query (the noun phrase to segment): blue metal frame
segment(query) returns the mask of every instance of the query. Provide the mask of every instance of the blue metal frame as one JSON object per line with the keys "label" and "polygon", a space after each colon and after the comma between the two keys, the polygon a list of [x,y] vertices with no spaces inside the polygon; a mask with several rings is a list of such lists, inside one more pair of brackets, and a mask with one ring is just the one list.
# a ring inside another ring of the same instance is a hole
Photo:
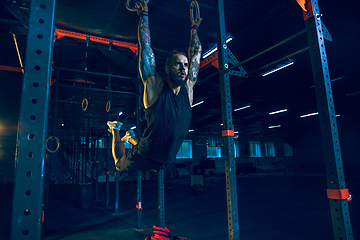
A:
{"label": "blue metal frame", "polygon": [[164,192],[164,175],[165,169],[162,169],[158,171],[158,227],[165,228],[165,202],[164,197],[165,199]]}
{"label": "blue metal frame", "polygon": [[[230,85],[229,72],[225,71],[228,69],[228,59],[229,51],[226,42],[226,37],[224,9],[223,0],[216,0],[218,21],[217,25],[218,47],[219,72],[221,93],[222,115],[224,130],[228,130],[233,131],[232,113],[230,89]],[[239,239],[239,229],[238,210],[236,176],[234,149],[234,143],[233,136],[224,136],[225,170],[226,181],[227,199],[228,227],[228,235],[230,240]]]}
{"label": "blue metal frame", "polygon": [[16,160],[12,219],[11,236],[11,240],[26,239],[41,239],[43,198],[44,170],[44,164],[46,156],[45,151],[45,146],[47,131],[49,96],[49,81],[51,77],[52,67],[52,57],[54,38],[54,30],[55,0],[32,0],[30,7],[29,29],[28,31],[25,64],[25,71],[23,82],[21,106],[18,135]]}
{"label": "blue metal frame", "polygon": [[[140,78],[138,78],[133,82],[135,82],[136,96],[136,136],[141,136],[141,115],[142,111],[141,107],[142,95],[141,96],[142,90],[142,83]],[[138,170],[137,175],[137,181],[136,202],[138,206],[139,206],[137,210],[137,229],[142,229],[142,209],[140,205],[141,205],[142,201],[142,172]],[[140,76],[139,70],[138,72],[138,77]]]}
{"label": "blue metal frame", "polygon": [[[308,0],[306,5],[308,8],[308,12],[304,14],[305,23],[307,30],[310,54],[318,108],[323,147],[324,157],[326,168],[328,189],[337,189],[339,190],[346,189],[344,173],[341,154],[335,111],[328,64],[324,39],[329,39],[329,35],[321,20],[321,15],[319,10],[318,1]],[[329,199],[334,233],[335,239],[352,240],[353,236],[349,212],[348,199]]]}

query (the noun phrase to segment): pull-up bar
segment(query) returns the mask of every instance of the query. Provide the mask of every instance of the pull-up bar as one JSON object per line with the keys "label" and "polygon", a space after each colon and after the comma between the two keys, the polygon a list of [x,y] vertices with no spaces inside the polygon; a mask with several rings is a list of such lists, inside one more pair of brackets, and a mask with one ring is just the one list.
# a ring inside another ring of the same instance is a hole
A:
{"label": "pull-up bar", "polygon": [[77,38],[78,39],[85,40],[89,39],[91,41],[106,44],[111,44],[116,46],[128,48],[132,51],[137,55],[138,53],[138,44],[127,43],[127,42],[113,40],[106,38],[99,37],[91,35],[74,32],[55,28],[56,39],[59,39],[66,36],[67,37]]}

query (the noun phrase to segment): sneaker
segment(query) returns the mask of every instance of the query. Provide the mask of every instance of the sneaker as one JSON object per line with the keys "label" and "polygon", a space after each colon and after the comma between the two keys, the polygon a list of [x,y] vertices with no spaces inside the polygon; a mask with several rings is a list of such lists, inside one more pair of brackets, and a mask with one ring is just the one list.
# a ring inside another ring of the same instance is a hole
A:
{"label": "sneaker", "polygon": [[124,142],[130,143],[130,139],[135,137],[134,131],[132,130],[128,130],[124,136],[124,137],[121,138],[121,141]]}
{"label": "sneaker", "polygon": [[107,124],[110,130],[114,129],[119,130],[120,130],[123,124],[123,123],[116,121],[108,121]]}

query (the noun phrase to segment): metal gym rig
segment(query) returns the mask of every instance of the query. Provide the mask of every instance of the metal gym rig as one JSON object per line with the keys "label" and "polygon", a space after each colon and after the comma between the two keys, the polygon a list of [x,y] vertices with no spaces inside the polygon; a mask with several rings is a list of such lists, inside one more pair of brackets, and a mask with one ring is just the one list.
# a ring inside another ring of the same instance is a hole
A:
{"label": "metal gym rig", "polygon": [[[24,239],[42,239],[43,195],[44,191],[44,164],[46,160],[46,147],[49,104],[49,82],[52,70],[52,57],[55,27],[54,25],[55,1],[47,0],[32,0],[30,7],[31,14],[28,23],[28,39],[27,43],[20,116],[16,160],[11,236],[11,240]],[[327,59],[324,41],[327,34],[323,26],[317,0],[297,0],[304,13],[304,19],[308,36],[309,47],[317,98],[327,177],[328,192],[335,239],[353,239],[348,203],[350,197],[345,182],[334,107]],[[233,149],[233,141],[234,131],[232,123],[229,72],[228,65],[228,49],[226,44],[224,11],[223,0],[216,0],[218,12],[218,25],[217,23],[219,72],[221,91],[222,115],[224,126],[223,136],[225,151],[225,165],[228,217],[228,233],[229,239],[240,239],[238,215],[235,161]],[[164,173],[160,172],[158,176],[159,206],[159,225],[164,224]],[[141,202],[141,176],[138,172],[138,191],[137,202]],[[141,228],[141,207],[138,207],[138,227]]]}

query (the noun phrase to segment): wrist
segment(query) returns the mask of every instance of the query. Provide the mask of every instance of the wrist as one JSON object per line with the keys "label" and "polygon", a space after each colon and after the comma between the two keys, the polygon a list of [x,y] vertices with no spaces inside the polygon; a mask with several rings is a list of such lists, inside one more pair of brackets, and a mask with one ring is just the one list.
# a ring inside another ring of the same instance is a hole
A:
{"label": "wrist", "polygon": [[190,28],[193,29],[198,30],[199,27],[196,25],[194,25]]}
{"label": "wrist", "polygon": [[140,17],[147,16],[148,16],[148,12],[144,10],[140,10],[142,11],[138,12],[138,14]]}

